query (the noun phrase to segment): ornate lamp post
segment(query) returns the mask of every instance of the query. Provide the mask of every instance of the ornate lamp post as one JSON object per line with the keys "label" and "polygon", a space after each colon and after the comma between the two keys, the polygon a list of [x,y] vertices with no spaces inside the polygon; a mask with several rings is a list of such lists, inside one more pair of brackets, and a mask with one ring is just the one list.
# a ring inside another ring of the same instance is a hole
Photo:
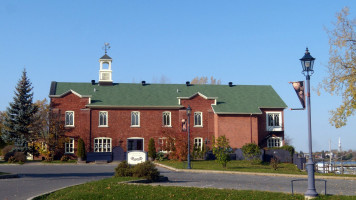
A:
{"label": "ornate lamp post", "polygon": [[306,51],[304,56],[300,59],[303,70],[302,73],[306,76],[307,94],[307,99],[308,121],[308,139],[309,153],[309,157],[306,166],[308,174],[308,188],[306,192],[305,193],[305,197],[309,199],[318,196],[318,193],[316,192],[315,185],[314,164],[312,156],[312,146],[311,115],[311,110],[310,89],[310,77],[314,72],[313,67],[315,58],[313,58],[310,54],[307,47],[306,47]]}
{"label": "ornate lamp post", "polygon": [[187,169],[191,169],[190,156],[190,120],[191,110],[192,110],[188,104],[188,109],[187,107],[186,112],[188,119],[188,127],[187,125],[188,133],[188,153],[187,157],[188,163]]}

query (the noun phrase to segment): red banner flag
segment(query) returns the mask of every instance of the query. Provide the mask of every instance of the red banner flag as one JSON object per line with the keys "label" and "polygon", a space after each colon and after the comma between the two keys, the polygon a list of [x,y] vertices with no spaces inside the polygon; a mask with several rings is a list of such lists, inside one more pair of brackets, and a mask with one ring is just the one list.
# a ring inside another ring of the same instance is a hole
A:
{"label": "red banner flag", "polygon": [[295,82],[289,82],[292,83],[294,89],[301,103],[303,108],[305,109],[305,92],[304,81],[299,81]]}

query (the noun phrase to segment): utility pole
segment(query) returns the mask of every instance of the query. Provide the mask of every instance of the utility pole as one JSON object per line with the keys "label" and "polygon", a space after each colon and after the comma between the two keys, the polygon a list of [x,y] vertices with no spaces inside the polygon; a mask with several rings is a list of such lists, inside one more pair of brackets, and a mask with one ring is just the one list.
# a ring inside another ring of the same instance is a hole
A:
{"label": "utility pole", "polygon": [[339,150],[340,160],[341,167],[340,172],[342,174],[344,174],[343,163],[342,156],[343,158],[341,144],[341,139],[339,136],[338,152]]}
{"label": "utility pole", "polygon": [[329,173],[332,172],[332,155],[333,157],[331,150],[331,141],[329,138],[329,156],[330,160],[329,167]]}

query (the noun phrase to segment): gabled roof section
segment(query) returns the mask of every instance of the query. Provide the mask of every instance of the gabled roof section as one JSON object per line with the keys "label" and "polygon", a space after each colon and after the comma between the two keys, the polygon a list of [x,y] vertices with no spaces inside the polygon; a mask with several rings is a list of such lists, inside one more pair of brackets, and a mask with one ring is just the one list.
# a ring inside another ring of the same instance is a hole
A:
{"label": "gabled roof section", "polygon": [[78,93],[73,90],[71,90],[71,89],[61,94],[57,95],[49,95],[49,97],[54,98],[60,98],[68,94],[72,93],[77,96],[81,98],[89,98],[92,96],[90,95],[82,95]]}
{"label": "gabled roof section", "polygon": [[59,97],[64,94],[70,92],[74,92],[83,97],[91,97],[91,103],[87,105],[88,107],[107,108],[162,108],[179,109],[184,107],[179,104],[179,99],[190,99],[198,95],[206,99],[215,99],[216,104],[211,105],[216,114],[262,114],[261,108],[279,108],[283,109],[288,107],[271,86],[265,85],[237,85],[230,87],[227,85],[193,85],[187,86],[184,84],[145,84],[145,85],[133,83],[115,83],[111,86],[99,86],[98,84],[80,83],[56,82],[56,84],[51,84],[51,90],[50,97]]}
{"label": "gabled roof section", "polygon": [[217,99],[217,97],[208,97],[204,95],[199,92],[196,93],[188,97],[176,97],[179,99],[191,99],[196,96],[198,95],[204,98],[205,99]]}

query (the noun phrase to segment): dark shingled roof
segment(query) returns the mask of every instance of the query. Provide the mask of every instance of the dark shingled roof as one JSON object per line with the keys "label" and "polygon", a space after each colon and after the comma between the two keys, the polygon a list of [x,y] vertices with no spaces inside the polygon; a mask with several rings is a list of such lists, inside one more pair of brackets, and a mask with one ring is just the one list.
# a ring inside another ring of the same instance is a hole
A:
{"label": "dark shingled roof", "polygon": [[99,59],[113,59],[110,57],[106,54]]}
{"label": "dark shingled roof", "polygon": [[52,83],[50,97],[58,97],[71,91],[83,96],[91,96],[91,103],[86,106],[91,107],[131,107],[141,108],[148,107],[165,108],[170,107],[178,109],[184,107],[179,104],[179,98],[189,98],[195,95],[201,95],[205,98],[212,99],[216,99],[216,105],[212,105],[214,112],[218,114],[262,114],[260,108],[286,108],[287,106],[284,102],[271,86],[267,85],[235,85],[231,87],[228,85],[194,85],[186,86],[186,84],[146,84],[146,85],[131,83],[115,83],[111,86],[99,86],[98,84],[65,82],[58,82],[55,84]]}

